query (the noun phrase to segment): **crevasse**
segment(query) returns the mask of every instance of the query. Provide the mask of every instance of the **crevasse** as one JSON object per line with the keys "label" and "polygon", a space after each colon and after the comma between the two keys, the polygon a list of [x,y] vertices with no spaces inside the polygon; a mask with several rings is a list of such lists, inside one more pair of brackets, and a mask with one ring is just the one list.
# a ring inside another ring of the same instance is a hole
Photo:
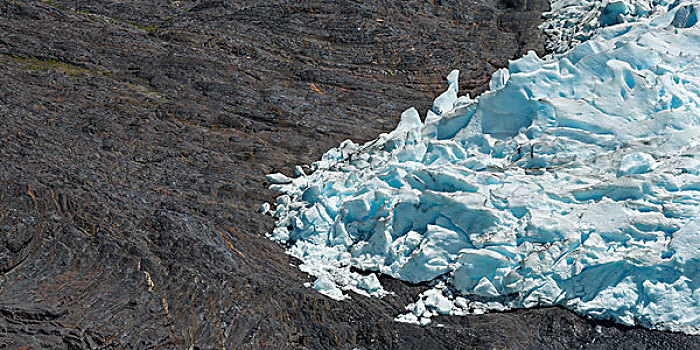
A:
{"label": "crevasse", "polygon": [[594,318],[612,319],[623,324],[700,334],[700,26],[696,23],[700,5],[697,1],[654,2],[654,10],[633,18],[624,10],[636,2],[606,1],[609,11],[599,11],[597,17],[607,25],[590,28],[591,36],[567,52],[540,59],[532,52],[493,75],[489,91],[474,99],[458,95],[458,70],[448,76],[448,87],[422,121],[415,109],[404,111],[397,129],[361,146],[348,141],[327,152],[307,176],[299,168],[294,179],[277,173],[268,176],[273,188],[282,193],[271,213],[279,220],[270,237],[288,246],[288,253],[302,260],[301,269],[317,277],[314,288],[335,299],[348,298],[347,291],[378,296],[386,294],[377,277],[378,272],[411,283],[428,282],[431,287],[396,320],[425,324],[436,314],[458,314],[558,304]]}

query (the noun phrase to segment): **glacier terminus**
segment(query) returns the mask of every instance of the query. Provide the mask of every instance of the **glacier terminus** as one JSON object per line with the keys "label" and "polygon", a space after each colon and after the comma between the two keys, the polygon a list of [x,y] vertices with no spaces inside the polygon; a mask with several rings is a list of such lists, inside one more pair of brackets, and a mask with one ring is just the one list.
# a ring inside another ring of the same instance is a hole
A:
{"label": "glacier terminus", "polygon": [[396,320],[428,325],[431,316],[443,314],[457,315],[507,309],[559,305],[596,319],[609,319],[624,324],[700,335],[700,44],[700,1],[555,1],[543,28],[555,53],[541,59],[531,52],[493,75],[489,91],[477,97],[459,96],[458,70],[448,74],[446,91],[437,97],[423,120],[416,109],[405,110],[396,129],[360,146],[348,140],[323,155],[308,175],[299,167],[293,177],[270,173],[271,187],[281,193],[275,204],[260,209],[278,219],[271,238],[287,246],[288,253],[304,262],[300,268],[317,278],[312,287],[333,299],[349,299],[348,291],[378,297],[388,294],[377,277],[379,273],[412,283],[427,283],[427,289]]}

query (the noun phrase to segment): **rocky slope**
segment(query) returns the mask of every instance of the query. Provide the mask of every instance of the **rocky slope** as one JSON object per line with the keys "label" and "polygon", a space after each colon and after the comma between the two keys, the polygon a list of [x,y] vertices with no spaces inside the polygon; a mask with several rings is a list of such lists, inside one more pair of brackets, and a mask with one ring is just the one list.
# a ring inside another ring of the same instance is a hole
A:
{"label": "rocky slope", "polygon": [[529,50],[544,48],[537,26],[548,5],[545,0],[415,1],[82,1],[0,1],[0,257],[0,346],[11,348],[267,349],[306,348],[450,349],[461,348],[694,348],[700,346],[699,338],[591,322],[557,308],[455,318],[435,318],[444,326],[419,327],[393,322],[393,318],[422,288],[388,280],[382,282],[397,294],[379,300],[353,296],[353,302],[335,302],[302,285],[310,278],[298,271],[280,247],[264,238],[273,220],[257,213],[258,204],[275,199],[263,175],[315,160],[322,152],[347,138],[362,142],[394,127],[401,111],[410,106],[428,107],[442,87],[443,76],[453,68],[462,69],[461,91],[483,92],[492,71]]}

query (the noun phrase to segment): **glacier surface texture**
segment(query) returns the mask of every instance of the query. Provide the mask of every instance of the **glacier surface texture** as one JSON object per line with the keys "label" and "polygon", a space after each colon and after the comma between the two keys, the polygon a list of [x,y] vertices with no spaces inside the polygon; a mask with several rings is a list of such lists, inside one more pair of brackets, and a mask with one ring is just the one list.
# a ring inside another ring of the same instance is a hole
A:
{"label": "glacier surface texture", "polygon": [[[700,334],[700,30],[697,20],[700,2],[606,1],[596,9],[596,25],[573,23],[588,35],[568,51],[541,59],[532,52],[493,75],[489,91],[474,99],[458,95],[458,70],[448,75],[448,87],[422,121],[416,109],[404,111],[397,129],[361,146],[348,141],[327,152],[308,175],[298,166],[292,179],[281,174],[268,175],[272,188],[282,193],[274,206],[261,208],[279,220],[270,237],[288,246],[288,253],[304,262],[300,268],[318,278],[312,287],[335,299],[349,298],[347,291],[376,296],[387,295],[376,274],[383,274],[412,283],[425,282],[430,287],[396,320],[426,324],[434,314],[461,314],[526,307],[560,305],[594,318],[614,320],[623,324]],[[566,21],[566,12],[574,2],[556,2],[549,21]]]}

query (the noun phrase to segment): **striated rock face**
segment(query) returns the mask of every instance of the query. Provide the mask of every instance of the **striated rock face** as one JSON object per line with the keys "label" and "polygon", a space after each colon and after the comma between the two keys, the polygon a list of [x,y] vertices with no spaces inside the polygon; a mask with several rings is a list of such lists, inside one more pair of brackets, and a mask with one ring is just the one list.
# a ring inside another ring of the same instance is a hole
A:
{"label": "striated rock face", "polygon": [[335,302],[302,285],[307,279],[277,245],[262,236],[272,228],[272,220],[256,212],[260,203],[274,198],[263,175],[317,159],[322,152],[348,137],[361,143],[393,128],[402,110],[414,105],[426,110],[441,89],[446,67],[462,69],[460,88],[473,94],[485,90],[492,71],[531,49],[543,50],[542,38],[537,29],[547,1],[218,1],[0,1],[0,312],[0,344],[12,348],[286,348],[576,348],[592,342],[603,348],[690,348],[698,346],[698,338],[591,323],[561,309],[541,309],[461,318],[435,317],[444,327],[420,327],[392,322],[421,289],[382,277],[382,285],[396,293],[379,300],[353,295],[354,303]]}

